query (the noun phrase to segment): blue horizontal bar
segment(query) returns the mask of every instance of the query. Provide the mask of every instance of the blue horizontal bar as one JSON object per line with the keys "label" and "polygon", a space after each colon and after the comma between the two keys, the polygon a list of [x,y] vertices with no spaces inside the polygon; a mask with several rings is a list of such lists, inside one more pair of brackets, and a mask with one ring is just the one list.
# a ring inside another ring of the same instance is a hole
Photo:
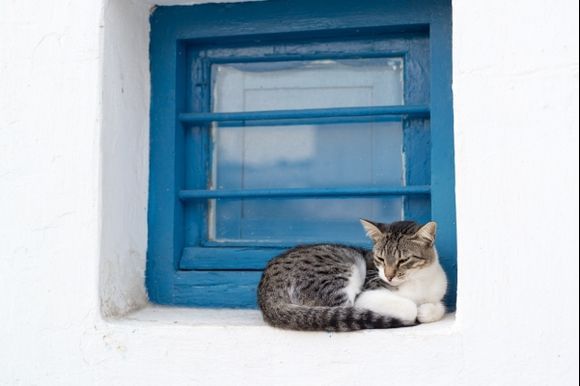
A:
{"label": "blue horizontal bar", "polygon": [[390,122],[401,122],[401,116],[385,115],[380,115],[378,116],[365,116],[343,117],[312,118],[294,119],[270,119],[262,120],[230,121],[224,122],[220,124],[220,127],[257,127],[280,126],[318,125],[339,124],[352,124],[356,123],[360,124],[365,123]]}
{"label": "blue horizontal bar", "polygon": [[244,271],[238,270],[221,271],[215,270],[181,270],[174,273],[173,278],[174,287],[171,300],[173,305],[185,305],[198,307],[219,308],[257,308],[256,300],[257,298],[256,293],[258,284],[262,273],[256,270],[248,270]]}
{"label": "blue horizontal bar", "polygon": [[371,51],[365,52],[324,53],[295,55],[283,55],[261,56],[222,57],[208,58],[208,62],[211,64],[227,64],[250,63],[277,62],[300,62],[324,60],[350,60],[381,59],[404,58],[409,52],[402,50],[401,51],[381,52],[375,52]]}
{"label": "blue horizontal bar", "polygon": [[283,252],[287,248],[217,248],[189,247],[184,249],[179,265],[180,269],[193,270],[263,270],[269,260]]}
{"label": "blue horizontal bar", "polygon": [[329,239],[305,239],[299,238],[288,240],[279,240],[275,239],[263,240],[248,239],[238,240],[221,240],[217,241],[213,240],[203,241],[202,242],[200,247],[209,249],[222,248],[241,248],[245,249],[254,248],[260,248],[264,249],[273,248],[289,249],[299,245],[322,243],[330,244],[339,242],[343,244],[363,248],[369,248],[371,245],[368,238],[364,237],[362,242],[360,239],[341,239],[340,241]]}
{"label": "blue horizontal bar", "polygon": [[383,106],[361,107],[336,108],[314,109],[290,110],[255,111],[247,112],[198,113],[180,113],[179,118],[182,123],[202,123],[232,121],[265,120],[280,119],[296,119],[319,118],[342,117],[367,116],[392,115],[403,116],[429,116],[430,112],[429,107],[424,105],[403,105],[399,106]]}
{"label": "blue horizontal bar", "polygon": [[423,185],[421,186],[393,187],[367,187],[345,188],[303,188],[281,189],[252,189],[202,190],[183,190],[179,192],[179,198],[184,201],[203,199],[229,199],[252,198],[292,198],[315,197],[355,197],[366,196],[403,195],[430,195],[430,186]]}

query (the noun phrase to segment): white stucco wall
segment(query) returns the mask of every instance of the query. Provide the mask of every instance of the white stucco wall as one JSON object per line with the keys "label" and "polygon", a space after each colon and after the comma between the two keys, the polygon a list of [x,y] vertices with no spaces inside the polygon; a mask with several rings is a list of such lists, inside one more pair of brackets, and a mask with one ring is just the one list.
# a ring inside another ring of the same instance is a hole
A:
{"label": "white stucco wall", "polygon": [[578,383],[578,6],[576,1],[454,1],[454,84],[459,274],[458,312],[455,319],[411,329],[343,334],[281,332],[262,325],[256,312],[205,312],[148,308],[117,320],[103,317],[122,314],[147,303],[142,279],[145,257],[148,126],[147,22],[149,2],[123,0],[17,1],[0,0],[0,291],[0,385],[234,384],[565,385]]}

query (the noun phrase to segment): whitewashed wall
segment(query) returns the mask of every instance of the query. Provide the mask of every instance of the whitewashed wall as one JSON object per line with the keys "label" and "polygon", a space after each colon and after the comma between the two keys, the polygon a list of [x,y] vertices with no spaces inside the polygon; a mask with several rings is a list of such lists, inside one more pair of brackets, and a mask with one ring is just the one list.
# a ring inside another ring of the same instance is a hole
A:
{"label": "whitewashed wall", "polygon": [[144,1],[116,0],[0,1],[0,385],[252,384],[547,385],[578,384],[578,3],[572,0],[546,1],[454,1],[454,77],[459,265],[458,311],[456,319],[414,329],[344,334],[278,332],[262,325],[256,313],[213,313],[149,308],[119,319],[105,319],[101,316],[120,315],[146,304],[143,277],[146,236],[146,214],[148,126],[147,20],[150,4]]}

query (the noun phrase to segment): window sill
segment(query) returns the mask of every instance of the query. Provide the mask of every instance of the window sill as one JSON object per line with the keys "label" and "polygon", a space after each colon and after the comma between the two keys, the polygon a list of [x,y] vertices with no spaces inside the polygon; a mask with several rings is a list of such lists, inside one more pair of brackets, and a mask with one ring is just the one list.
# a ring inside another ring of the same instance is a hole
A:
{"label": "window sill", "polygon": [[[258,310],[204,309],[169,307],[154,305],[149,305],[122,318],[110,320],[111,323],[120,324],[136,324],[143,327],[150,325],[165,326],[170,325],[196,327],[212,327],[235,328],[240,327],[256,329],[273,330],[273,328],[264,323]],[[457,331],[455,313],[447,314],[444,319],[438,322],[406,328],[379,330],[367,330],[356,332],[354,334],[382,334],[387,333],[400,336],[429,336],[452,335]]]}

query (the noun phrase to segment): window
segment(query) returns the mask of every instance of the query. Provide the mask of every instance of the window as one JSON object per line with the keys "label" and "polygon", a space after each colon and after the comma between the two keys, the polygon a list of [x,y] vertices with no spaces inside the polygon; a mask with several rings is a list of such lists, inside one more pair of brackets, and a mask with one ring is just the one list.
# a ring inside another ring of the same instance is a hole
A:
{"label": "window", "polygon": [[157,8],[151,18],[151,69],[152,73],[151,152],[147,285],[151,301],[164,304],[221,307],[256,307],[256,286],[266,262],[282,250],[297,244],[317,242],[339,242],[369,246],[357,220],[362,217],[385,221],[412,219],[423,223],[432,218],[439,223],[438,250],[451,282],[447,303],[453,308],[455,291],[455,221],[450,39],[450,3],[443,1],[406,2],[362,1],[336,1],[331,8],[316,2],[299,0]]}

